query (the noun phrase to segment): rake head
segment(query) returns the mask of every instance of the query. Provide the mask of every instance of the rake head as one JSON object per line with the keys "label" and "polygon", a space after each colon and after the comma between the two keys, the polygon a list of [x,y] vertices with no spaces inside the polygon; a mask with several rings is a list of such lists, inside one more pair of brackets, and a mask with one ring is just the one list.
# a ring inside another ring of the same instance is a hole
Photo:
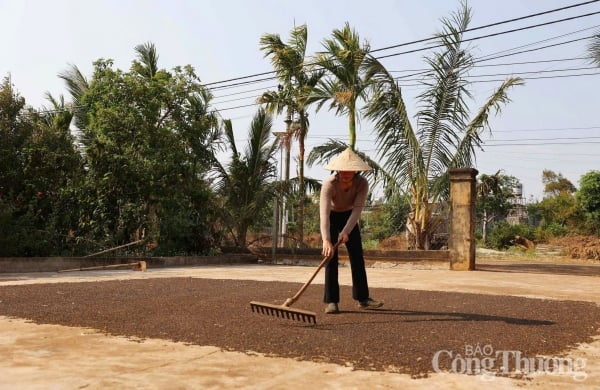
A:
{"label": "rake head", "polygon": [[262,302],[252,301],[250,303],[252,311],[260,314],[264,314],[282,318],[316,324],[316,313],[309,311],[293,308],[283,305],[276,305]]}

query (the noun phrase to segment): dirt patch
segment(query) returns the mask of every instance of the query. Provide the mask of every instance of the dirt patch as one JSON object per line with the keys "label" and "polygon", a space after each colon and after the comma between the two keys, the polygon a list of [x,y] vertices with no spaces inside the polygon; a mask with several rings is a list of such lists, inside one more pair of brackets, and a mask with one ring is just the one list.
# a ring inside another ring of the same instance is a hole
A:
{"label": "dirt patch", "polygon": [[[464,355],[467,348],[487,345],[495,351],[519,351],[523,357],[556,356],[580,343],[590,342],[600,326],[600,307],[594,303],[546,300],[504,296],[375,288],[371,289],[374,296],[387,302],[383,309],[372,311],[359,310],[351,299],[351,287],[342,286],[341,315],[323,315],[322,288],[310,288],[295,306],[318,313],[318,325],[312,325],[251,313],[249,301],[254,300],[279,304],[296,292],[301,284],[293,283],[187,278],[168,278],[163,279],[25,285],[0,287],[0,315],[27,319],[34,322],[91,328],[110,334],[142,339],[149,338],[165,339],[199,345],[216,346],[225,350],[261,353],[310,361],[334,363],[362,370],[389,371],[407,373],[415,377],[425,376],[433,371],[432,360],[436,353],[443,350]],[[439,360],[439,368],[449,370],[452,362],[446,357]]]}

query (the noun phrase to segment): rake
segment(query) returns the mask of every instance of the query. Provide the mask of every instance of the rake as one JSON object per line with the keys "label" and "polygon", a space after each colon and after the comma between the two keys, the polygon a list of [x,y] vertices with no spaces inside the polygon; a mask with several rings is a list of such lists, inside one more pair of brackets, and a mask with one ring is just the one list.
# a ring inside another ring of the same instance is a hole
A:
{"label": "rake", "polygon": [[[282,305],[278,305],[255,301],[251,301],[250,304],[252,311],[260,314],[264,314],[280,318],[316,324],[316,314],[315,312],[289,307],[296,302],[308,287],[322,268],[329,262],[333,255],[331,255],[323,258],[319,265],[310,278],[300,289],[295,295],[287,299]],[[342,241],[338,241],[333,248],[333,254],[341,242]]]}

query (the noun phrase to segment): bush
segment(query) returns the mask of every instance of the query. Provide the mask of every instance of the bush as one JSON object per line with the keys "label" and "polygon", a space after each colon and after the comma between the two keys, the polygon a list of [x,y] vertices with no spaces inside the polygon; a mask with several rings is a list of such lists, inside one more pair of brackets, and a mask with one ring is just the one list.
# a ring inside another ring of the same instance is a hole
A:
{"label": "bush", "polygon": [[520,236],[533,241],[535,238],[535,229],[531,226],[519,224],[515,225],[511,225],[505,222],[502,222],[495,225],[492,229],[488,237],[487,246],[494,249],[501,250],[511,247],[516,236]]}
{"label": "bush", "polygon": [[553,238],[563,237],[569,233],[569,229],[561,224],[556,223],[552,223],[545,227],[538,227],[536,231],[536,239],[540,241],[544,241]]}

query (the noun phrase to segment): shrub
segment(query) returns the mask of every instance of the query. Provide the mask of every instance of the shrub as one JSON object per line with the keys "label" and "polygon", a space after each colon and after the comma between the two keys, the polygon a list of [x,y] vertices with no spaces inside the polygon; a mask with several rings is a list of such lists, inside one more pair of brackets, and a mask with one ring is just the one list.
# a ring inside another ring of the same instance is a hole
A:
{"label": "shrub", "polygon": [[502,222],[495,225],[489,234],[487,243],[488,247],[499,250],[510,248],[516,236],[520,236],[533,241],[535,238],[535,229],[531,226],[519,224],[511,225],[505,222]]}
{"label": "shrub", "polygon": [[536,231],[536,239],[540,241],[544,241],[553,238],[563,237],[569,233],[569,229],[561,224],[556,223],[552,223],[545,227],[538,227]]}

